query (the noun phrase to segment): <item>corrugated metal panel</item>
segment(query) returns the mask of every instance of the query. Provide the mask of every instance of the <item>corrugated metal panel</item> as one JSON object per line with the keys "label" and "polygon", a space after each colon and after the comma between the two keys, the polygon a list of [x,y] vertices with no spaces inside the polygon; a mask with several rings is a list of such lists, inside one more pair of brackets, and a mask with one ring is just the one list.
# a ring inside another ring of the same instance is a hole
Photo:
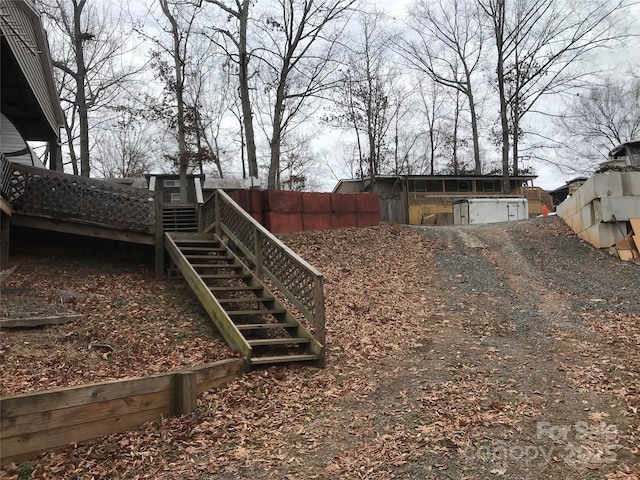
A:
{"label": "corrugated metal panel", "polygon": [[25,0],[3,0],[0,4],[0,14],[2,18],[0,22],[1,29],[25,76],[31,89],[36,97],[42,111],[56,136],[62,123],[62,115],[54,83],[50,57],[45,35],[38,15],[31,1]]}
{"label": "corrugated metal panel", "polygon": [[[0,151],[12,162],[42,168],[46,168],[45,166],[22,137],[18,131],[8,118],[4,115],[0,113]],[[11,155],[11,154],[25,149],[29,149],[26,153],[19,155]]]}

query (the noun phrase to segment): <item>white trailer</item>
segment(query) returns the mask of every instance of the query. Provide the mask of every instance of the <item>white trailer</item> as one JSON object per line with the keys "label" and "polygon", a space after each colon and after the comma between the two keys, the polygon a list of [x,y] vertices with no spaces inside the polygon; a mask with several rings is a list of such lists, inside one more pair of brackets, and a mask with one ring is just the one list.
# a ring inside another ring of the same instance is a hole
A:
{"label": "white trailer", "polygon": [[458,225],[469,224],[480,224],[521,220],[529,218],[528,203],[527,199],[518,197],[498,197],[494,198],[477,198],[461,199],[454,202],[453,206],[454,224]]}

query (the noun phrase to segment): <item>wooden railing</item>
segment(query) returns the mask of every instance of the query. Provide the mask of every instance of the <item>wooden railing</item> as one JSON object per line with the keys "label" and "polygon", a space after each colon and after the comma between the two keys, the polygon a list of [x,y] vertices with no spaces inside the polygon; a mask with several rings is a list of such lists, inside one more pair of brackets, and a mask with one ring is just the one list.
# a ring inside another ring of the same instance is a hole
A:
{"label": "wooden railing", "polygon": [[539,187],[521,187],[520,192],[527,200],[538,200],[546,204],[552,208],[553,206],[553,197],[548,193],[544,190]]}
{"label": "wooden railing", "polygon": [[317,270],[302,259],[246,212],[222,190],[217,190],[214,195],[208,198],[201,207],[201,216],[204,233],[213,231],[221,237],[227,236],[253,264],[256,275],[260,278],[266,277],[275,285],[286,299],[290,301],[309,322],[313,326],[315,338],[324,346],[325,342],[325,325],[323,277]]}
{"label": "wooden railing", "polygon": [[1,174],[2,197],[12,206],[16,213],[69,221],[98,225],[114,229],[153,234],[155,222],[153,194],[145,190],[104,181],[60,173],[10,162],[2,157]]}

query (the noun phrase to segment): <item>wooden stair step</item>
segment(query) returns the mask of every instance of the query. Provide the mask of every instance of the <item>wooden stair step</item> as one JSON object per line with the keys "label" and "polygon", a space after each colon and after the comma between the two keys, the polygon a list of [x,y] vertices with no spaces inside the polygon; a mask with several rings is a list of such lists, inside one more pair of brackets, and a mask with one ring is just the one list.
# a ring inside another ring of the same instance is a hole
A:
{"label": "wooden stair step", "polygon": [[274,301],[274,297],[257,297],[249,297],[227,298],[216,298],[217,301],[222,304],[225,303],[235,303],[258,302],[269,302]]}
{"label": "wooden stair step", "polygon": [[293,322],[283,322],[281,323],[268,323],[246,324],[236,324],[236,328],[241,331],[248,330],[259,330],[275,328],[293,328],[299,326]]}
{"label": "wooden stair step", "polygon": [[307,337],[281,337],[279,338],[271,338],[261,339],[247,340],[248,344],[252,346],[261,346],[282,345],[310,343],[310,339]]}
{"label": "wooden stair step", "polygon": [[246,285],[248,286],[209,286],[209,290],[216,292],[248,291],[256,291],[263,290],[263,286],[252,286]]}
{"label": "wooden stair step", "polygon": [[203,279],[222,279],[220,280],[227,279],[247,279],[252,278],[252,274],[200,274],[199,276]]}
{"label": "wooden stair step", "polygon": [[283,309],[265,309],[261,310],[234,310],[226,311],[227,315],[231,316],[254,315],[263,315],[270,314],[272,315],[285,313],[287,311]]}
{"label": "wooden stair step", "polygon": [[251,357],[250,362],[253,365],[258,365],[295,362],[311,361],[320,359],[319,355],[311,354],[290,354],[292,355],[272,356]]}
{"label": "wooden stair step", "polygon": [[226,248],[216,247],[204,247],[200,246],[196,247],[186,246],[180,246],[180,250],[183,251],[205,252],[217,252],[222,253],[227,251],[227,249]]}
{"label": "wooden stair step", "polygon": [[200,260],[234,260],[234,256],[222,255],[201,255],[183,254],[185,258],[189,259]]}
{"label": "wooden stair step", "polygon": [[206,245],[210,245],[216,247],[220,245],[220,243],[214,240],[202,239],[195,239],[177,238],[173,238],[174,242],[181,247],[184,245],[188,246],[193,244],[193,246],[200,245],[198,246]]}
{"label": "wooden stair step", "polygon": [[231,269],[242,268],[242,265],[234,263],[233,264],[221,263],[190,263],[192,267],[197,268],[218,268],[220,269],[227,268]]}

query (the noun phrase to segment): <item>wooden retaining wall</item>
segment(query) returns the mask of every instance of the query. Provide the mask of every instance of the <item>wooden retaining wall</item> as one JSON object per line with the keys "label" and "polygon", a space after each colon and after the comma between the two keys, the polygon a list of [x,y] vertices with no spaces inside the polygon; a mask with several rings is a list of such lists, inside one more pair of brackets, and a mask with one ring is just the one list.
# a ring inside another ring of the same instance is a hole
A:
{"label": "wooden retaining wall", "polygon": [[132,378],[0,398],[0,465],[24,461],[45,450],[133,429],[147,422],[164,417],[189,413],[195,409],[198,394],[222,385],[245,372],[245,359],[228,359],[183,371],[138,378]]}

